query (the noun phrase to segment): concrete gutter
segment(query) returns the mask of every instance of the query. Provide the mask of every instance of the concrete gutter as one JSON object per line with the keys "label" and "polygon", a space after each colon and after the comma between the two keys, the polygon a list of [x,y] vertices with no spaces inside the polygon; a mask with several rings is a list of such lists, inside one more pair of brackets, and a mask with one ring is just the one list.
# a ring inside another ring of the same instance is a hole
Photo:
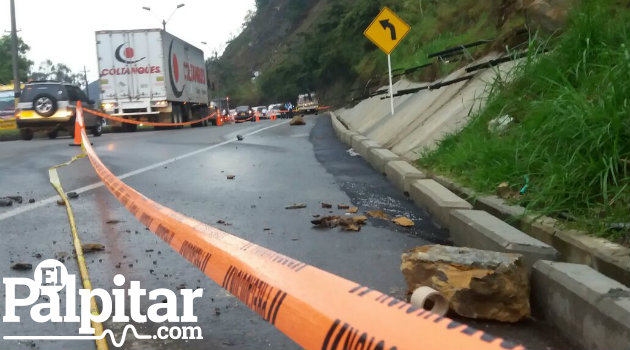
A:
{"label": "concrete gutter", "polygon": [[[601,273],[606,273],[618,277],[626,284],[630,283],[630,255],[625,248],[593,238],[555,229],[550,218],[535,218],[525,215],[525,208],[505,205],[501,199],[495,196],[478,197],[472,190],[457,185],[446,178],[429,176],[380,144],[350,130],[331,112],[332,125],[340,140],[354,148],[377,170],[384,173],[396,187],[411,197],[418,206],[430,212],[440,225],[448,229],[455,245],[522,254],[532,277],[531,303],[535,306],[534,311],[555,325],[565,336],[576,340],[586,348],[605,349],[630,349],[630,289]],[[584,264],[552,262],[559,258],[565,261],[576,261]]]}

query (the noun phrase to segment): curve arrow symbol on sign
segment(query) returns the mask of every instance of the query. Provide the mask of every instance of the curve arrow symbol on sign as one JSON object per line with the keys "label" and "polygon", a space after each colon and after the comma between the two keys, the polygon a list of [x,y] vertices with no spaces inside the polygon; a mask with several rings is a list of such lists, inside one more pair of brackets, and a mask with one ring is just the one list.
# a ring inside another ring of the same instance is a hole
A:
{"label": "curve arrow symbol on sign", "polygon": [[379,21],[382,26],[384,30],[388,30],[386,29],[389,28],[391,33],[391,40],[396,40],[396,33],[394,25],[392,25],[389,21],[389,19],[385,19],[380,21]]}

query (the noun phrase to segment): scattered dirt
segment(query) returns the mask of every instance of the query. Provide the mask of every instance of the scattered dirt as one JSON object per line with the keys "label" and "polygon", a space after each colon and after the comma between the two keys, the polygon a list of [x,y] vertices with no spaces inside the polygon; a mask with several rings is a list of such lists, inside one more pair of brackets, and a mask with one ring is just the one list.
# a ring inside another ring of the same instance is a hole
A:
{"label": "scattered dirt", "polygon": [[391,218],[381,210],[371,210],[366,213],[368,217],[379,218],[379,219],[388,220]]}
{"label": "scattered dirt", "polygon": [[19,271],[24,271],[31,270],[32,268],[32,264],[28,263],[24,263],[20,262],[21,263],[16,263],[11,266],[11,269]]}
{"label": "scattered dirt", "polygon": [[408,218],[406,217],[399,217],[392,220],[392,221],[398,225],[404,227],[410,227],[414,226],[414,222]]}
{"label": "scattered dirt", "polygon": [[103,251],[105,248],[105,246],[99,243],[84,243],[86,244],[82,244],[82,249],[84,253],[84,254],[91,253],[99,251]]}
{"label": "scattered dirt", "polygon": [[18,195],[16,196],[9,196],[5,197],[19,204],[21,204],[23,201],[23,197]]}
{"label": "scattered dirt", "polygon": [[285,209],[302,209],[307,207],[307,205],[302,203],[296,203],[285,207]]}
{"label": "scattered dirt", "polygon": [[220,224],[227,226],[229,226],[232,224],[230,223],[229,223],[223,220],[219,220],[215,223]]}
{"label": "scattered dirt", "polygon": [[362,225],[369,219],[365,216],[342,217],[338,216],[326,216],[324,217],[318,218],[310,221],[312,224],[319,228],[332,228],[340,226],[343,231],[360,231]]}

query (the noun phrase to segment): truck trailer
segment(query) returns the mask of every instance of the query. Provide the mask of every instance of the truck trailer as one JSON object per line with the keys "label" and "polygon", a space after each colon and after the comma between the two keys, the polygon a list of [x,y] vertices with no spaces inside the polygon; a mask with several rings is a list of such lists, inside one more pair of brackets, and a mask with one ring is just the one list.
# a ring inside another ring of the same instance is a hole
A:
{"label": "truck trailer", "polygon": [[[127,30],[99,31],[95,32],[99,72],[101,108],[107,113],[127,119],[134,119],[140,121],[176,123],[202,119],[209,114],[207,77],[203,51],[161,29],[141,29],[137,30]],[[122,127],[129,131],[135,131],[136,124],[123,123]],[[208,125],[206,121],[192,126]],[[110,121],[111,125],[120,126],[120,123]]]}

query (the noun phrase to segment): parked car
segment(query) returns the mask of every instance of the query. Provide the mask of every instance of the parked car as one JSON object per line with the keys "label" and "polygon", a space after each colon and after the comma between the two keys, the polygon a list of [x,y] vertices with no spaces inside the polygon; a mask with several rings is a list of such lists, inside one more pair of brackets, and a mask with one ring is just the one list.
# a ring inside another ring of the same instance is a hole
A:
{"label": "parked car", "polygon": [[283,111],[283,104],[279,103],[275,104],[273,104],[268,106],[268,114],[274,114],[279,118],[281,119],[286,118],[286,113],[281,111]]}
{"label": "parked car", "polygon": [[[22,140],[31,140],[36,131],[45,131],[50,139],[57,138],[59,130],[66,130],[73,137],[74,131],[77,101],[81,101],[84,106],[94,109],[94,101],[89,100],[78,86],[61,82],[44,81],[27,83],[22,91],[16,112],[16,120]],[[102,132],[102,118],[84,112],[84,120],[85,128],[95,136],[100,136]]]}
{"label": "parked car", "polygon": [[235,118],[235,122],[239,123],[241,122],[250,121],[254,122],[255,121],[253,109],[249,106],[238,106],[235,111],[236,113]]}

